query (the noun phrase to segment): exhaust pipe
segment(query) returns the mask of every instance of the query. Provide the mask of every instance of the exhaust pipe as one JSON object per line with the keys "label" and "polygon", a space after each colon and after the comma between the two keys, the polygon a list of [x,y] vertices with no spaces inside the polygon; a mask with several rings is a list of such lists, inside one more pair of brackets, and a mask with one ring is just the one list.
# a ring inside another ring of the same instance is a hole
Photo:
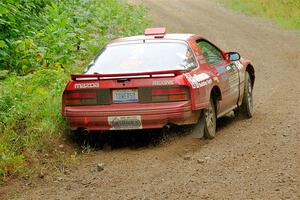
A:
{"label": "exhaust pipe", "polygon": [[163,128],[163,130],[162,128],[163,132],[167,132],[171,129],[171,125],[170,124],[166,124]]}
{"label": "exhaust pipe", "polygon": [[88,129],[84,129],[80,132],[84,135],[89,135],[89,131],[90,132]]}

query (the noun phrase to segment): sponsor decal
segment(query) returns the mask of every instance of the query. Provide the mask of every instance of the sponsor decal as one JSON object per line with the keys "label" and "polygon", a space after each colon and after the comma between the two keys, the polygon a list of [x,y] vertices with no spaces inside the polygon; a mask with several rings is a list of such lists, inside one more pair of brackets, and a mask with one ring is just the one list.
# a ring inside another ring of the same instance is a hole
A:
{"label": "sponsor decal", "polygon": [[196,81],[200,82],[204,80],[208,79],[211,77],[209,75],[205,73],[201,73],[201,74],[194,75],[193,77]]}
{"label": "sponsor decal", "polygon": [[199,83],[189,74],[185,74],[185,76],[190,84],[191,84],[192,88],[199,88]]}
{"label": "sponsor decal", "polygon": [[231,63],[225,67],[226,71],[229,74],[226,76],[222,76],[221,80],[223,81],[227,81],[228,80],[229,87],[230,93],[237,93],[240,79],[239,81],[239,71],[238,62],[233,62],[235,63]]}
{"label": "sponsor decal", "polygon": [[230,92],[233,93],[239,92],[238,91],[239,80],[239,76],[238,72],[235,73],[229,76],[229,80],[228,78],[229,82]]}
{"label": "sponsor decal", "polygon": [[98,88],[99,87],[99,83],[95,82],[96,83],[76,83],[74,86],[75,89],[91,88]]}
{"label": "sponsor decal", "polygon": [[243,82],[245,78],[245,74],[242,69],[245,67],[238,61],[235,62],[235,63],[237,67],[239,70],[239,74],[241,82]]}
{"label": "sponsor decal", "polygon": [[235,64],[240,71],[243,67],[243,65],[238,61],[236,61]]}
{"label": "sponsor decal", "polygon": [[231,65],[227,65],[229,66],[226,66],[226,71],[228,72],[232,72],[233,71],[233,67],[232,69]]}
{"label": "sponsor decal", "polygon": [[228,80],[228,76],[226,75],[222,75],[221,78],[221,82],[227,81]]}
{"label": "sponsor decal", "polygon": [[225,71],[225,66],[219,66],[221,67],[217,67],[216,69],[218,72],[219,73],[224,73]]}
{"label": "sponsor decal", "polygon": [[141,116],[110,116],[112,117],[108,117],[108,123],[111,127],[111,130],[123,130],[138,129],[142,129],[142,125]]}
{"label": "sponsor decal", "polygon": [[206,86],[210,85],[212,83],[212,79],[208,79],[208,80],[203,81],[199,83],[200,88]]}
{"label": "sponsor decal", "polygon": [[174,85],[174,81],[172,80],[156,80],[152,82],[152,85]]}
{"label": "sponsor decal", "polygon": [[238,84],[239,80],[239,76],[237,72],[233,74],[229,77],[229,83],[230,85],[234,85]]}
{"label": "sponsor decal", "polygon": [[200,88],[208,85],[212,83],[212,79],[210,79],[209,75],[205,73],[200,73],[202,74],[199,74],[192,76],[189,74],[185,74],[186,77],[189,82],[192,86],[192,88]]}

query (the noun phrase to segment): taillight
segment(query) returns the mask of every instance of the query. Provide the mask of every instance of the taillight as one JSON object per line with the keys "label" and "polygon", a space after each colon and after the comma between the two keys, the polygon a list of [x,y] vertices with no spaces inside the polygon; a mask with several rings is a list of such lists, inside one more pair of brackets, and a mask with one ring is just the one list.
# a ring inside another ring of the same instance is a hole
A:
{"label": "taillight", "polygon": [[72,98],[70,99],[79,98],[96,98],[96,92],[71,92],[73,93],[69,93],[65,94],[65,98]]}
{"label": "taillight", "polygon": [[95,92],[87,92],[83,91],[77,92],[79,91],[74,92],[70,91],[68,92],[63,94],[63,100],[65,105],[67,106],[71,106],[88,105],[96,105],[97,103],[97,93]]}
{"label": "taillight", "polygon": [[154,88],[151,90],[152,98],[152,102],[160,102],[177,101],[184,101],[189,99],[189,93],[188,88],[184,87],[167,87],[163,88]]}

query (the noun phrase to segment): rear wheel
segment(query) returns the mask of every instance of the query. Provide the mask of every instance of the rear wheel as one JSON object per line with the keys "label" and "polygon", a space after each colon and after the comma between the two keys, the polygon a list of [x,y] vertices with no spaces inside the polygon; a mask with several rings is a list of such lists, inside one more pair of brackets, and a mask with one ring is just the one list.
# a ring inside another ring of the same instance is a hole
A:
{"label": "rear wheel", "polygon": [[208,109],[207,107],[204,111],[205,126],[204,124],[204,137],[209,139],[213,139],[215,137],[216,133],[216,112],[215,105],[213,99],[214,98],[210,98]]}

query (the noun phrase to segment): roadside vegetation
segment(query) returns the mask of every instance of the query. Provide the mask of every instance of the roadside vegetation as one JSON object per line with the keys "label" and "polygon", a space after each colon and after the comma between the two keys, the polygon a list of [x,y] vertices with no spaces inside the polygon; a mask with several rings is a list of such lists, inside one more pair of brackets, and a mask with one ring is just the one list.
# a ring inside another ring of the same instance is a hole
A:
{"label": "roadside vegetation", "polygon": [[116,0],[107,0],[103,1],[95,0],[21,0],[17,1],[9,0],[1,0],[0,5],[0,71],[10,73],[0,78],[0,92],[0,182],[15,176],[28,174],[38,171],[41,177],[45,170],[62,168],[68,158],[75,158],[74,148],[68,152],[63,144],[67,137],[67,133],[65,121],[60,115],[61,95],[70,74],[76,72],[80,72],[106,42],[117,37],[142,33],[148,23],[145,17],[146,10],[142,7],[130,5]]}
{"label": "roadside vegetation", "polygon": [[283,27],[286,28],[296,29],[296,30],[300,31],[300,0],[224,0],[227,5],[232,8],[250,15],[254,15],[262,17],[266,17],[271,19],[275,21]]}

